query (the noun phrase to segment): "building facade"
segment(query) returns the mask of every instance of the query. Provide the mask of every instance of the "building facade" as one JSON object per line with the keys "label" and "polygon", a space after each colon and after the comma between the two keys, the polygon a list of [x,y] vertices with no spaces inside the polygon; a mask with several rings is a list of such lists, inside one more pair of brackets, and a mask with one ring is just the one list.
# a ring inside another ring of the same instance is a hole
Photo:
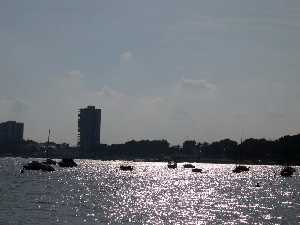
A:
{"label": "building facade", "polygon": [[19,123],[15,121],[6,121],[8,122],[0,123],[0,143],[18,143],[22,142],[23,139],[24,125],[23,123]]}
{"label": "building facade", "polygon": [[101,109],[96,109],[95,106],[89,106],[86,108],[80,109],[78,117],[78,144],[82,150],[90,150],[94,147],[100,144],[100,138],[101,116]]}

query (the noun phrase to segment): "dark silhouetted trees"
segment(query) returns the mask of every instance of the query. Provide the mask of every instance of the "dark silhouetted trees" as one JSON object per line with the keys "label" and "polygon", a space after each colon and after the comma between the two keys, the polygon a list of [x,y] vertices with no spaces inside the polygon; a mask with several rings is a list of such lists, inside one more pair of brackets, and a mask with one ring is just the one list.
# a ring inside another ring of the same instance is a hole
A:
{"label": "dark silhouetted trees", "polygon": [[[129,141],[123,144],[116,144],[108,145],[102,144],[93,148],[88,151],[83,151],[73,148],[74,152],[77,151],[76,157],[112,160],[128,160],[163,161],[173,160],[180,161],[216,162],[226,162],[235,163],[239,162],[250,163],[287,164],[300,164],[300,134],[292,136],[285,136],[273,141],[264,139],[257,139],[251,138],[246,140],[239,144],[235,141],[229,139],[225,139],[210,143],[198,143],[194,140],[187,140],[183,142],[182,146],[171,146],[167,140],[142,140],[138,141],[134,140]],[[21,144],[15,145],[0,145],[0,156],[16,156],[45,157],[45,144],[39,144],[33,141],[25,141]],[[60,145],[53,143],[56,146],[63,146],[55,151],[55,155],[59,156],[60,152],[65,154],[69,151],[66,144]]]}

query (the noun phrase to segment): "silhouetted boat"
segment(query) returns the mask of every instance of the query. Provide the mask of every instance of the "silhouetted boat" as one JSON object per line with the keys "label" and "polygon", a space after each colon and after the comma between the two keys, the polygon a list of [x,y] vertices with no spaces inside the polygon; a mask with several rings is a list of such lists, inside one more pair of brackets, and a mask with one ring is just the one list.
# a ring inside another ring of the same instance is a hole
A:
{"label": "silhouetted boat", "polygon": [[167,166],[169,166],[167,167],[173,169],[177,168],[177,163],[173,161],[170,162],[169,161]]}
{"label": "silhouetted boat", "polygon": [[24,169],[27,170],[41,170],[46,172],[50,172],[55,171],[55,169],[49,165],[35,161],[33,161],[23,166]]}
{"label": "silhouetted boat", "polygon": [[129,166],[121,165],[120,168],[120,170],[125,171],[132,171],[133,170],[133,166]]}
{"label": "silhouetted boat", "polygon": [[202,169],[198,168],[194,168],[193,170],[192,168],[192,172],[202,173]]}
{"label": "silhouetted boat", "polygon": [[77,166],[76,161],[75,163],[73,159],[65,158],[63,158],[59,163],[58,161],[58,165],[61,167],[75,167]]}
{"label": "silhouetted boat", "polygon": [[237,165],[233,170],[232,172],[235,173],[248,172],[250,168],[243,165]]}
{"label": "silhouetted boat", "polygon": [[42,163],[46,164],[51,165],[56,165],[57,163],[57,162],[49,158],[47,159]]}
{"label": "silhouetted boat", "polygon": [[184,164],[183,167],[186,168],[195,168],[195,166],[191,164]]}
{"label": "silhouetted boat", "polygon": [[291,177],[293,174],[294,173],[296,172],[296,169],[292,167],[288,166],[285,167],[281,170],[280,175],[284,177]]}

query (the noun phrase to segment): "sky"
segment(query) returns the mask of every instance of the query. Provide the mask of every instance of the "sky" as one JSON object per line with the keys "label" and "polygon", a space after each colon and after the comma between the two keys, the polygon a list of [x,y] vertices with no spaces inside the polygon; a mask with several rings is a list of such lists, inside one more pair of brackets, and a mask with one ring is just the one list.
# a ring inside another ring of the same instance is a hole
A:
{"label": "sky", "polygon": [[300,133],[300,0],[253,0],[249,1],[233,0],[222,1],[214,0],[205,1],[201,0],[150,0],[106,0],[56,0],[50,1],[30,0],[26,1],[0,0],[0,122],[15,120],[25,123],[24,138],[39,141],[47,141],[48,128],[52,130],[52,139],[57,142],[67,142],[75,145],[77,138],[77,110],[90,104],[102,109],[101,142],[107,144],[124,142],[133,139],[167,139],[173,144],[179,144],[186,139],[209,142],[226,138],[237,140],[248,138],[261,138],[274,139],[284,135]]}

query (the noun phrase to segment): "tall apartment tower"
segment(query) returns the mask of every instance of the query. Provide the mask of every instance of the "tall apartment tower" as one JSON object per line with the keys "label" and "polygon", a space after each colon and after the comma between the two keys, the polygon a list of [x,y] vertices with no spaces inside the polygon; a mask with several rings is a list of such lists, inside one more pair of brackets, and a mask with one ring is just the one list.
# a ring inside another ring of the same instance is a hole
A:
{"label": "tall apartment tower", "polygon": [[89,150],[100,143],[100,137],[101,115],[101,109],[96,109],[95,106],[89,106],[86,108],[80,109],[78,119],[78,144],[82,150]]}
{"label": "tall apartment tower", "polygon": [[0,143],[20,143],[23,139],[24,125],[23,123],[19,123],[15,121],[6,121],[8,122],[0,123]]}

